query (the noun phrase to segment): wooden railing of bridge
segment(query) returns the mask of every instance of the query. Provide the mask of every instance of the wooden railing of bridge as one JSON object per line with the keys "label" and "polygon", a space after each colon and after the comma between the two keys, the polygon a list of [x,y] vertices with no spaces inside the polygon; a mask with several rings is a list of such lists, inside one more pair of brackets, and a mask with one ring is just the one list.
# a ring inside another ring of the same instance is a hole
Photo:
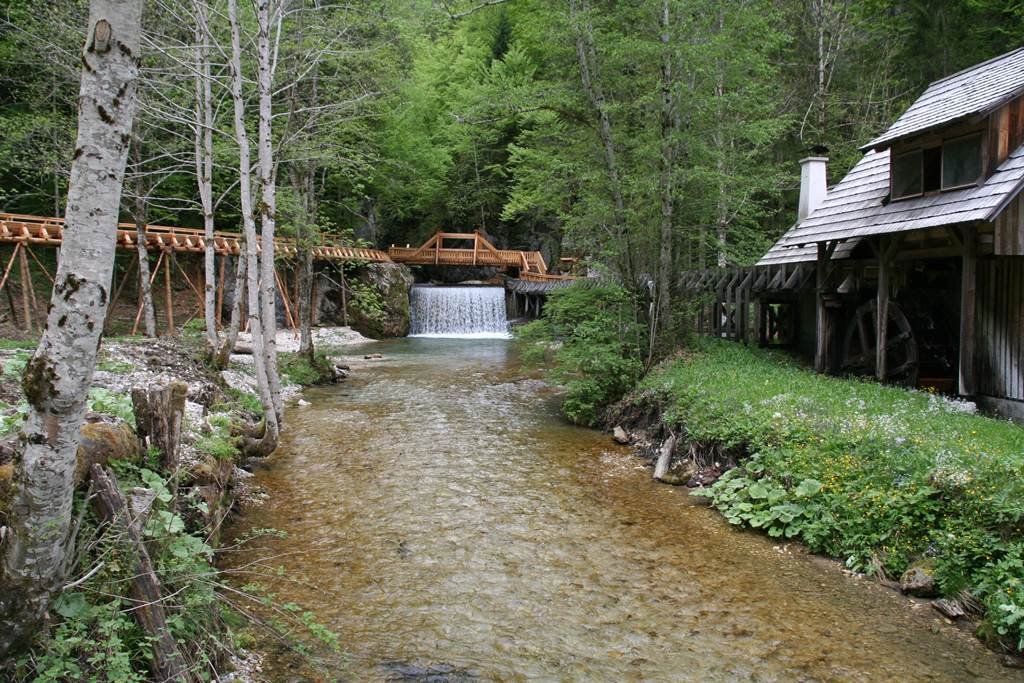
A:
{"label": "wooden railing of bridge", "polygon": [[[64,219],[16,214],[0,213],[0,243],[17,243],[57,247],[61,246],[65,224]],[[203,230],[156,225],[147,225],[144,230],[148,249],[162,251],[203,253],[207,245]],[[380,250],[324,244],[312,247],[314,260],[327,260],[385,262],[391,260],[385,252]],[[221,255],[238,255],[243,245],[239,234],[216,232],[213,240],[215,252]],[[117,244],[119,248],[136,250],[137,246],[137,231],[134,223],[119,223],[117,234]],[[277,238],[274,243],[278,253],[285,258],[297,254],[295,242],[286,238]],[[262,246],[257,242],[258,252]]]}
{"label": "wooden railing of bridge", "polygon": [[[541,253],[537,251],[506,250],[498,249],[478,232],[467,233],[437,232],[420,247],[400,247],[392,245],[388,250],[388,255],[392,261],[412,265],[439,265],[473,267],[483,266],[500,268],[504,270],[518,269],[520,279],[537,281],[574,279],[573,276],[551,274]],[[452,242],[472,242],[472,247],[445,246]]]}

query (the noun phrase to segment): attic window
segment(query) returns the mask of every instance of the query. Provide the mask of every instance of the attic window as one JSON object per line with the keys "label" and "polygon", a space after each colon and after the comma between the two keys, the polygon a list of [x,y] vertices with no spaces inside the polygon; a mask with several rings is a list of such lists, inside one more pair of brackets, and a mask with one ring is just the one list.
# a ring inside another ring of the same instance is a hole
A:
{"label": "attic window", "polygon": [[892,162],[892,199],[898,199],[920,195],[923,191],[923,176],[922,151],[919,149],[894,156]]}
{"label": "attic window", "polygon": [[943,146],[942,159],[942,189],[948,189],[967,186],[976,184],[981,175],[981,134],[974,134],[945,142]]}

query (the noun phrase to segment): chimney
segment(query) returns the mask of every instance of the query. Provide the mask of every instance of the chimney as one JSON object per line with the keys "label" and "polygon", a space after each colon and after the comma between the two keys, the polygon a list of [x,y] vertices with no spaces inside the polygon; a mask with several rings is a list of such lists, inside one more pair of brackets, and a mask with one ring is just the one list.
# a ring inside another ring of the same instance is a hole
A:
{"label": "chimney", "polygon": [[828,157],[820,156],[812,156],[800,160],[801,170],[801,177],[798,216],[798,222],[803,220],[822,204],[826,196],[827,190],[827,167]]}

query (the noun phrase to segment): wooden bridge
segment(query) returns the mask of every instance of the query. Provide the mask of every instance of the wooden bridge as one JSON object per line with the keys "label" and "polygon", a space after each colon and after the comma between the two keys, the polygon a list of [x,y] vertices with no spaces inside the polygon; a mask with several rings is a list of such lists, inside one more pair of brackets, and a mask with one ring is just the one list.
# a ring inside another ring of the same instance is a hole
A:
{"label": "wooden bridge", "polygon": [[[438,232],[419,248],[390,246],[388,255],[392,261],[412,265],[439,265],[473,267],[482,266],[499,268],[504,270],[517,269],[521,280],[544,281],[572,280],[574,276],[549,274],[546,262],[539,251],[499,250],[478,232],[468,233]],[[471,242],[473,246],[444,246],[452,242],[464,244]]]}
{"label": "wooden bridge", "polygon": [[[387,251],[330,244],[317,245],[311,248],[314,262],[393,262],[411,265],[480,266],[518,271],[518,280],[551,285],[571,280],[573,276],[550,274],[540,251],[499,250],[479,233],[458,233],[438,232],[419,248],[391,246]],[[8,283],[16,261],[20,261],[20,280],[21,314],[26,331],[40,326],[45,317],[45,300],[38,300],[32,282],[30,259],[52,285],[53,275],[32,247],[60,248],[66,223],[62,218],[0,213],[0,243],[14,246],[0,274],[0,291],[5,291],[11,320],[17,321],[15,301]],[[207,241],[203,230],[147,224],[143,231],[147,250],[158,257],[149,277],[151,285],[162,272],[166,327],[169,332],[174,329],[175,307],[172,280],[181,277],[195,295],[192,317],[203,315],[205,279],[201,261],[194,263],[190,274],[175,256],[205,253]],[[132,273],[137,266],[138,232],[135,223],[119,223],[117,231],[116,248],[133,253],[132,261],[116,283],[110,311],[114,309],[124,289],[133,282]],[[297,274],[276,268],[275,277],[288,327],[297,328],[299,303]],[[220,256],[239,255],[244,245],[238,233],[215,232],[212,248]],[[299,252],[296,243],[287,238],[275,238],[276,253],[284,263]],[[221,260],[215,284],[219,324],[225,285],[225,261]],[[141,304],[137,307],[132,334],[137,330],[142,312]],[[257,252],[262,247],[257,240]]]}

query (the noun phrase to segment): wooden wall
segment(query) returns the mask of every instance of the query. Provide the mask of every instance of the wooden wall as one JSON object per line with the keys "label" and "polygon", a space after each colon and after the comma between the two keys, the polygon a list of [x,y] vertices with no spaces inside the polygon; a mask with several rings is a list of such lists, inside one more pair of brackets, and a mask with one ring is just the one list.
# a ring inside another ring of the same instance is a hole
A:
{"label": "wooden wall", "polygon": [[976,369],[977,393],[993,397],[1024,401],[1024,257],[997,257],[978,261],[976,352]]}

